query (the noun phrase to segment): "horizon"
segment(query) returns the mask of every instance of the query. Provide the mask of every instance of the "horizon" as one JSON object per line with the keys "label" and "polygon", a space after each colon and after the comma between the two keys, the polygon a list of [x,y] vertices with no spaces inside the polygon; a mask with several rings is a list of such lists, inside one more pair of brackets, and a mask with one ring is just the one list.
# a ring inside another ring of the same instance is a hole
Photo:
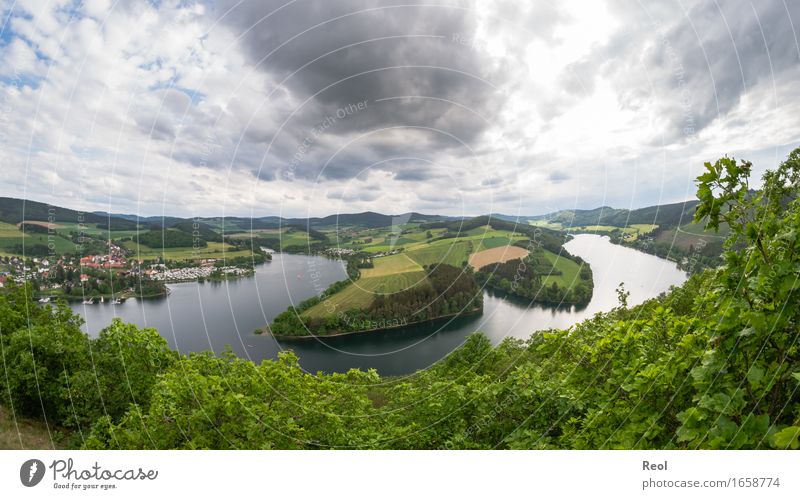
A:
{"label": "horizon", "polygon": [[622,209],[632,211],[660,206],[676,204],[684,204],[696,201],[696,197],[677,202],[640,206],[632,208],[624,208],[605,205],[592,208],[565,208],[545,213],[536,213],[516,214],[500,212],[451,215],[441,213],[423,212],[414,210],[400,213],[386,213],[372,210],[332,213],[304,217],[300,216],[285,216],[269,214],[265,215],[238,215],[234,214],[218,215],[195,215],[191,217],[184,217],[168,213],[151,215],[116,212],[109,212],[102,210],[90,210],[49,203],[33,199],[17,198],[9,196],[0,196],[0,198],[10,199],[27,202],[33,202],[80,212],[119,218],[124,217],[137,217],[145,219],[159,217],[165,218],[198,219],[207,219],[228,217],[233,218],[249,218],[258,219],[275,217],[285,219],[297,219],[326,218],[332,216],[358,215],[368,213],[394,217],[413,213],[425,216],[435,216],[457,218],[472,218],[495,215],[514,217],[538,217],[565,211],[591,211],[603,209],[622,210]]}

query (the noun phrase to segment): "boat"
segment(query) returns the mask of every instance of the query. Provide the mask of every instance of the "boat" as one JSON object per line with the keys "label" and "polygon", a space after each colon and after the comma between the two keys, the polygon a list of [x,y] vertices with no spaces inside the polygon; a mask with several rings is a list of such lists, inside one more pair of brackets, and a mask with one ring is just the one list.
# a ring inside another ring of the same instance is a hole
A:
{"label": "boat", "polygon": [[104,297],[101,296],[100,301],[100,303],[104,303]]}
{"label": "boat", "polygon": [[122,302],[122,300],[120,299],[116,299],[112,301],[112,304],[117,305],[121,304]]}
{"label": "boat", "polygon": [[50,302],[50,298],[48,297],[43,297],[39,299],[39,303],[48,303]]}
{"label": "boat", "polygon": [[84,306],[85,305],[89,305],[94,304],[94,303],[93,299],[87,299],[83,301]]}

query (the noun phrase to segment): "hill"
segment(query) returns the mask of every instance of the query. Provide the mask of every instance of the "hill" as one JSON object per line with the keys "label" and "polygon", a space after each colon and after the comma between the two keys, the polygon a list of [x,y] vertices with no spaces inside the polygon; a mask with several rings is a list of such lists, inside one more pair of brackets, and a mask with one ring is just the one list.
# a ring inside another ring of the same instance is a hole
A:
{"label": "hill", "polygon": [[115,229],[124,230],[136,228],[136,224],[128,220],[114,216],[100,215],[95,213],[78,211],[35,201],[14,198],[0,197],[0,221],[12,224],[17,224],[24,221],[38,221],[61,222],[71,224],[83,223],[88,224],[111,224]]}
{"label": "hill", "polygon": [[695,210],[699,202],[695,200],[662,205],[656,205],[632,210],[611,208],[606,206],[588,210],[563,210],[539,216],[519,218],[525,221],[543,221],[560,224],[565,227],[607,225],[605,226],[626,227],[636,224],[644,224],[657,225],[663,228],[668,228],[682,225],[691,222]]}

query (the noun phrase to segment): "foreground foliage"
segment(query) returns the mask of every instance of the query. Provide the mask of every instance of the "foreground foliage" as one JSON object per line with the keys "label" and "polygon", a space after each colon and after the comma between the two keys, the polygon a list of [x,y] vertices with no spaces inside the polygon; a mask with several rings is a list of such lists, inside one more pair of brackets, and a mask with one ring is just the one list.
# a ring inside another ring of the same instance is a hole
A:
{"label": "foreground foliage", "polygon": [[797,198],[800,181],[800,150],[795,150],[778,169],[765,175],[763,190],[753,195],[748,186],[749,164],[724,158],[710,165],[699,179],[697,220],[713,228],[724,222],[731,228],[723,267],[692,277],[683,287],[634,308],[620,307],[568,329],[536,333],[528,341],[506,340],[494,348],[482,334],[472,335],[463,346],[431,369],[398,379],[387,379],[370,370],[328,375],[304,373],[291,352],[257,365],[229,354],[217,358],[207,353],[178,357],[155,332],[115,322],[97,340],[86,339],[68,308],[36,308],[22,287],[0,297],[0,329],[5,375],[0,382],[4,404],[19,414],[46,418],[73,430],[74,445],[92,448],[671,448],[800,448],[800,353],[798,349],[800,302],[800,203]]}

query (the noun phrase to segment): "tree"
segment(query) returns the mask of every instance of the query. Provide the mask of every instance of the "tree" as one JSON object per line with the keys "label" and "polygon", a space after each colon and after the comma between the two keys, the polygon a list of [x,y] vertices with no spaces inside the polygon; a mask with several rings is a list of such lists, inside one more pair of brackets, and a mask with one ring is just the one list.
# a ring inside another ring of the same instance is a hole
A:
{"label": "tree", "polygon": [[764,446],[769,440],[778,447],[797,448],[800,429],[800,413],[796,404],[787,407],[787,401],[795,400],[800,378],[800,353],[798,347],[800,288],[800,201],[800,149],[795,149],[778,168],[764,174],[762,190],[752,191],[749,186],[752,163],[725,157],[712,164],[705,163],[706,172],[698,178],[698,196],[700,200],[695,219],[706,223],[707,228],[718,229],[723,222],[730,227],[731,235],[725,243],[724,266],[715,272],[714,284],[704,312],[715,320],[707,322],[709,343],[701,364],[691,371],[695,389],[694,406],[681,413],[682,426],[678,431],[679,440],[693,446],[736,448]]}

